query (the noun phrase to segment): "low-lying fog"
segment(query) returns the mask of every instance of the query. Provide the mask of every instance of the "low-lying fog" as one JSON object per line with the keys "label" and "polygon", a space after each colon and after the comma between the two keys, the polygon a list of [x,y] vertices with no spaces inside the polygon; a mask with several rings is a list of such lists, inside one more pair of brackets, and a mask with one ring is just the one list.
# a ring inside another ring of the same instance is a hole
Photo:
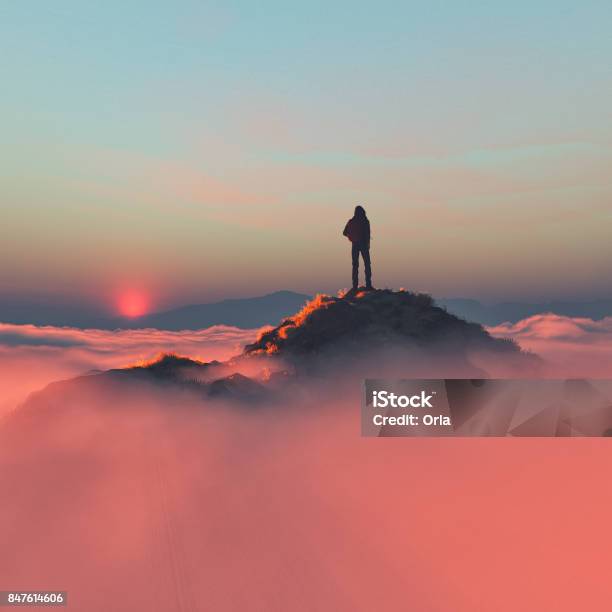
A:
{"label": "low-lying fog", "polygon": [[51,382],[74,377],[92,370],[103,370],[122,367],[149,359],[162,352],[171,352],[206,361],[227,359],[241,351],[243,346],[255,338],[258,330],[246,330],[224,326],[215,326],[204,330],[176,332],[151,329],[114,331],[18,325],[0,323],[0,418],[26,398],[29,393],[42,388]]}
{"label": "low-lying fog", "polygon": [[[0,322],[0,418],[26,398],[28,394],[51,382],[76,376],[91,370],[115,368],[147,360],[162,352],[171,352],[205,361],[226,359],[240,352],[244,345],[253,341],[258,331],[219,326],[197,331],[171,332],[151,329],[143,330],[108,331],[6,324]],[[506,324],[488,329],[492,335],[514,339],[524,348],[540,355],[549,365],[546,374],[550,376],[569,377],[612,377],[612,317],[598,321],[547,314],[541,314],[514,324]]]}
{"label": "low-lying fog", "polygon": [[81,404],[52,406],[42,414],[14,416],[0,433],[0,542],[0,574],[3,588],[69,590],[70,609],[81,611],[285,610],[518,610],[528,601],[531,610],[606,609],[597,603],[609,600],[609,517],[612,493],[606,482],[612,463],[608,439],[421,439],[359,437],[359,397],[348,395],[342,400],[314,392],[310,401],[285,407],[248,409],[216,404],[205,408],[170,396],[128,395],[119,403],[91,397]]}
{"label": "low-lying fog", "polygon": [[[244,407],[215,403],[204,404],[169,392],[130,391],[67,399],[55,397],[45,405],[8,415],[0,428],[0,589],[68,590],[69,609],[82,611],[363,610],[480,610],[513,611],[526,608],[544,610],[607,610],[612,589],[608,576],[612,491],[606,483],[612,460],[608,439],[451,439],[361,438],[360,433],[360,388],[338,386],[313,385],[307,395],[281,406]],[[14,382],[69,376],[86,369],[117,366],[169,349],[206,359],[228,357],[254,333],[225,329],[217,332],[190,332],[172,347],[173,335],[153,331],[130,344],[136,331],[122,338],[106,332],[84,332],[78,345],[46,345],[12,339],[1,355],[3,397]],[[554,344],[569,343],[566,332],[562,339],[549,336],[552,357]],[[573,336],[583,355],[589,343]]]}

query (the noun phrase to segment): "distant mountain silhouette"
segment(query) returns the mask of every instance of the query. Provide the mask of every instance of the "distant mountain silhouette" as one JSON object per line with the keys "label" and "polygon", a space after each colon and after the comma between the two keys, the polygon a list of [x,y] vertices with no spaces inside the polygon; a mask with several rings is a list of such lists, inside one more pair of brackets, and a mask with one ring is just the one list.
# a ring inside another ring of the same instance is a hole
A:
{"label": "distant mountain silhouette", "polygon": [[73,304],[51,303],[43,299],[38,300],[32,299],[17,299],[13,297],[4,297],[0,295],[0,322],[14,324],[23,324],[44,325],[61,327],[65,326],[79,328],[95,328],[108,329],[108,317],[103,313],[83,304]]}
{"label": "distant mountain silhouette", "polygon": [[[187,330],[200,329],[219,324],[229,325],[245,329],[275,324],[279,320],[292,314],[313,296],[289,291],[278,291],[258,297],[227,299],[219,302],[189,305],[132,319],[123,317],[109,318],[95,312],[89,312],[77,305],[63,305],[4,299],[0,298],[0,322],[19,324],[47,325],[105,329],[154,327],[169,330]],[[507,302],[490,305],[485,305],[477,300],[461,298],[437,298],[436,303],[459,317],[485,325],[497,325],[507,321],[513,323],[536,314],[551,312],[559,315],[590,318],[596,320],[612,315],[612,300],[598,300],[587,302],[556,301],[540,303]]]}
{"label": "distant mountain silhouette", "polygon": [[214,325],[221,324],[243,328],[254,328],[272,324],[296,311],[309,299],[308,295],[287,291],[278,291],[260,297],[228,299],[219,302],[194,305],[190,305],[133,319],[116,319],[110,323],[112,328],[118,327],[141,328],[151,327],[167,330],[200,329]]}
{"label": "distant mountain silhouette", "polygon": [[0,322],[19,324],[66,326],[80,328],[114,329],[118,328],[133,329],[152,327],[168,330],[188,330],[199,329],[221,324],[247,329],[273,324],[298,310],[311,296],[289,291],[279,291],[257,297],[226,299],[218,302],[189,305],[136,318],[127,318],[123,317],[109,318],[97,313],[87,313],[82,307],[0,299]]}

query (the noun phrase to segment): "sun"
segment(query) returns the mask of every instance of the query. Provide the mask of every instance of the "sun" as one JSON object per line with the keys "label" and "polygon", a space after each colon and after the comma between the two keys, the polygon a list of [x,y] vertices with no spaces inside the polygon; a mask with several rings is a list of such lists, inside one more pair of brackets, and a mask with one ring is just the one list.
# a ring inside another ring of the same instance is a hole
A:
{"label": "sun", "polygon": [[145,295],[136,291],[127,291],[119,296],[118,307],[120,314],[125,317],[132,318],[139,317],[147,313],[149,305],[148,306],[148,301]]}

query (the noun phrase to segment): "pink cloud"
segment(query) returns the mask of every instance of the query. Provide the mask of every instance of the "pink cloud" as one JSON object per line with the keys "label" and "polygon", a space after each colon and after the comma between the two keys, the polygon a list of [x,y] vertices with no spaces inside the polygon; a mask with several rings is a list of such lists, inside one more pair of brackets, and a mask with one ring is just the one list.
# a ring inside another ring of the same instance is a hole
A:
{"label": "pink cloud", "polygon": [[[85,330],[45,326],[0,324],[0,415],[13,408],[30,393],[55,380],[76,376],[91,370],[115,368],[151,358],[162,352],[173,352],[205,361],[224,360],[241,351],[243,346],[254,339],[259,330],[245,330],[224,326],[215,326],[204,330],[175,332],[152,329],[112,331],[91,329]],[[549,365],[548,375],[567,377],[612,377],[612,316],[596,322],[587,318],[574,318],[545,313],[512,324],[508,323],[489,328],[489,332],[495,336],[514,339],[524,348],[540,355]]]}
{"label": "pink cloud", "polygon": [[487,329],[492,335],[515,340],[524,348],[540,355],[551,365],[551,373],[562,376],[597,377],[612,377],[612,316],[596,321],[588,318],[570,317],[549,313],[542,313],[512,324],[507,322]]}
{"label": "pink cloud", "polygon": [[91,329],[85,330],[63,327],[6,324],[0,322],[0,415],[13,408],[30,393],[55,380],[76,376],[91,370],[116,368],[151,358],[162,352],[173,352],[204,361],[224,360],[241,351],[244,344],[252,342],[259,330],[246,330],[220,325],[201,330],[176,332],[153,329],[111,331]]}

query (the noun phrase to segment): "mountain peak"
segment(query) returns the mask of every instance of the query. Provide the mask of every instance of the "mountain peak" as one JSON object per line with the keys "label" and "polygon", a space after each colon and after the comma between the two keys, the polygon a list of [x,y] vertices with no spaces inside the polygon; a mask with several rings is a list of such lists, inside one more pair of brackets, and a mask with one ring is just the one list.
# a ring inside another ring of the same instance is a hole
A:
{"label": "mountain peak", "polygon": [[332,347],[361,352],[390,345],[404,344],[422,348],[443,345],[447,350],[486,349],[505,354],[518,354],[522,351],[512,342],[493,338],[479,324],[466,321],[437,306],[430,295],[405,291],[359,289],[340,293],[337,297],[320,294],[310,301],[296,314],[283,320],[276,328],[262,332],[256,342],[245,347],[245,355],[279,355],[285,357],[294,357],[318,354],[327,347]]}

